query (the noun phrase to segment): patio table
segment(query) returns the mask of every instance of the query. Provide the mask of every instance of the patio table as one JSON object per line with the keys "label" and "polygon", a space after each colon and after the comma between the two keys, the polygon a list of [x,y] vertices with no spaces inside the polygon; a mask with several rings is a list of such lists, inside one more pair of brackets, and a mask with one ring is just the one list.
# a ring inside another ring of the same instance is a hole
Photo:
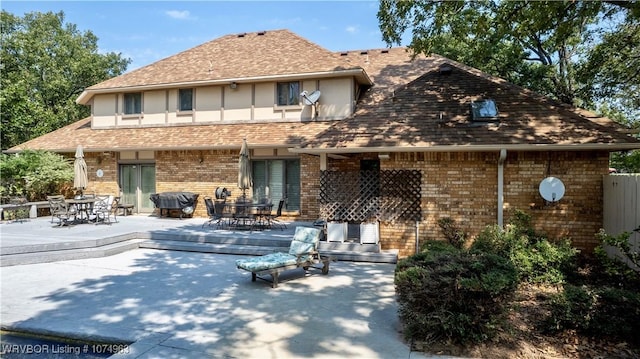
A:
{"label": "patio table", "polygon": [[[96,201],[96,198],[74,198],[72,199],[65,199],[66,203],[73,205],[77,213],[75,223],[88,223],[90,220],[90,215],[93,209],[93,206]],[[80,217],[78,220],[78,216]]]}
{"label": "patio table", "polygon": [[225,205],[224,211],[233,215],[230,226],[236,228],[247,228],[251,230],[256,227],[260,230],[268,228],[270,223],[269,216],[273,205],[269,203],[236,202],[226,202]]}

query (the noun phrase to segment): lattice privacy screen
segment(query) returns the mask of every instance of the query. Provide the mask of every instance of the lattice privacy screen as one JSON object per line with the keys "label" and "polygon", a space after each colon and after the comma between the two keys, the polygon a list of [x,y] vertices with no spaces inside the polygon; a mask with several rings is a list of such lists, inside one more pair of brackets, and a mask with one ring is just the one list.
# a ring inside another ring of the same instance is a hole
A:
{"label": "lattice privacy screen", "polygon": [[321,171],[320,186],[320,217],[328,221],[366,222],[374,220],[387,221],[416,221],[422,219],[421,204],[421,187],[422,175],[420,171],[414,170],[381,170],[379,171]]}

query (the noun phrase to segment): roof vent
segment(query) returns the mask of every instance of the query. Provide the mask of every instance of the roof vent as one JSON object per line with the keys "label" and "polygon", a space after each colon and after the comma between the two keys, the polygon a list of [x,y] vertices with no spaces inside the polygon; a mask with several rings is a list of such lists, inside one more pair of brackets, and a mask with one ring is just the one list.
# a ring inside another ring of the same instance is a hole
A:
{"label": "roof vent", "polygon": [[452,73],[452,67],[448,64],[441,64],[439,68],[439,73],[442,75],[448,75]]}
{"label": "roof vent", "polygon": [[474,102],[471,102],[471,113],[473,121],[494,121],[498,120],[498,110],[494,100],[490,99]]}
{"label": "roof vent", "polygon": [[368,53],[368,51],[362,51],[361,50],[360,55],[367,55]]}
{"label": "roof vent", "polygon": [[266,31],[261,31],[257,33],[258,36],[262,36],[266,34]]}
{"label": "roof vent", "polygon": [[381,50],[382,55],[383,54],[385,54],[389,53],[389,50],[388,49],[385,49]]}
{"label": "roof vent", "polygon": [[341,51],[340,56],[347,56],[348,54],[348,52],[342,52]]}
{"label": "roof vent", "polygon": [[246,36],[246,33],[241,33],[237,35],[238,38],[242,38]]}

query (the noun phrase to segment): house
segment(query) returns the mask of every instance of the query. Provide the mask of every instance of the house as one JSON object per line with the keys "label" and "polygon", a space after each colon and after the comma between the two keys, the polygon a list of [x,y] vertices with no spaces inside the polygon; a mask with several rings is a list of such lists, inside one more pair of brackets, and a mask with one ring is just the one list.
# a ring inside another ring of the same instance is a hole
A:
{"label": "house", "polygon": [[[576,247],[591,251],[597,243],[594,235],[602,225],[602,176],[608,173],[609,152],[640,148],[640,143],[611,120],[554,101],[464,65],[439,56],[413,58],[404,48],[331,52],[286,30],[226,35],[157,62],[87,88],[76,101],[91,107],[91,116],[8,150],[44,149],[71,155],[82,144],[89,171],[89,192],[120,193],[124,202],[133,203],[138,214],[154,211],[149,195],[156,192],[187,191],[212,196],[217,187],[229,189],[235,198],[242,193],[237,188],[237,155],[244,137],[250,146],[254,183],[252,197],[287,198],[284,213],[292,219],[351,221],[380,220],[380,242],[383,249],[399,249],[402,257],[414,252],[419,241],[442,237],[436,221],[448,216],[472,236],[489,224],[504,224],[514,208],[531,213],[535,227],[555,237],[570,237]],[[565,186],[564,198],[550,203],[540,196],[539,185],[546,177],[558,177]],[[199,203],[194,216],[206,216],[205,206]]]}

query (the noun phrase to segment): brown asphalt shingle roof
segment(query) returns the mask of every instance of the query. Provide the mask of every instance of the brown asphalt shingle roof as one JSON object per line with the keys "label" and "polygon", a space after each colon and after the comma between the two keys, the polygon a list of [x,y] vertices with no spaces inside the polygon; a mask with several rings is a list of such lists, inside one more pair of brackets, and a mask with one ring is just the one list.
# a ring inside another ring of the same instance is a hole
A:
{"label": "brown asphalt shingle roof", "polygon": [[[242,138],[246,137],[250,147],[300,147],[302,152],[389,150],[451,150],[451,146],[472,150],[478,148],[511,146],[564,145],[568,148],[592,145],[613,149],[640,148],[640,142],[619,131],[620,126],[607,119],[557,103],[524,89],[466,66],[439,56],[418,56],[414,60],[404,48],[381,49],[332,53],[286,30],[278,30],[262,34],[228,35],[121,76],[90,87],[97,90],[110,88],[194,81],[217,78],[237,78],[344,69],[364,69],[375,84],[359,98],[355,115],[341,121],[220,124],[108,129],[90,129],[90,119],[85,119],[12,148],[10,152],[30,148],[72,153],[81,144],[86,152],[112,150],[209,149],[238,149]],[[472,122],[469,118],[469,101],[482,98],[494,98],[500,112],[500,122],[488,124]],[[452,65],[453,72],[442,76],[437,69],[444,63]],[[211,58],[215,59],[212,73],[208,71]]]}
{"label": "brown asphalt shingle roof", "polygon": [[327,50],[287,30],[277,30],[253,33],[226,35],[128,73],[97,84],[87,89],[92,90],[138,86],[195,82],[204,82],[214,80],[246,78],[279,75],[310,73],[341,70],[355,68],[337,54]]}

